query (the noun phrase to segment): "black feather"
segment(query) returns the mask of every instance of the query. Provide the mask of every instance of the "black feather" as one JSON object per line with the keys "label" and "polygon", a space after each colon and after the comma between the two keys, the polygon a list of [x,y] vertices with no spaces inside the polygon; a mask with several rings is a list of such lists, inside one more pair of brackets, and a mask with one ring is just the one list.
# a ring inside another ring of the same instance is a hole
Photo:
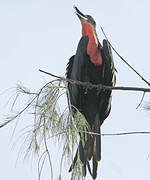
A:
{"label": "black feather", "polygon": [[[67,68],[67,78],[70,78],[74,80],[78,80],[83,82],[87,82],[87,84],[99,84],[111,86],[115,86],[115,71],[111,48],[107,40],[103,40],[103,47],[99,44],[98,48],[102,56],[102,66],[97,66],[93,64],[90,58],[87,54],[88,36],[83,36],[80,41],[77,50],[76,54],[70,58]],[[90,127],[90,130],[94,133],[100,134],[100,127],[109,114],[111,109],[111,91],[100,90],[92,88],[85,88],[76,84],[68,83],[68,87],[71,104],[77,108],[85,117]],[[70,171],[72,170],[78,158],[82,161],[83,165],[83,174],[86,175],[86,165],[91,175],[95,179],[97,175],[98,161],[102,160],[101,159],[101,135],[96,135],[90,134],[86,134],[87,138],[83,147],[81,139],[74,160],[69,170]],[[93,159],[93,168],[92,172],[89,164],[89,160]]]}

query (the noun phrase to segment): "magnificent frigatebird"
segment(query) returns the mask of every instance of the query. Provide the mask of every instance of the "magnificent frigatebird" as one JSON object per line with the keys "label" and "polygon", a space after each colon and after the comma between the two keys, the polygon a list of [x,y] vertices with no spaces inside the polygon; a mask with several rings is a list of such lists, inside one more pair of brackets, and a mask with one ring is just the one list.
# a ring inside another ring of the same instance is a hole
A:
{"label": "magnificent frigatebird", "polygon": [[[82,27],[82,36],[79,42],[76,53],[75,55],[71,57],[67,66],[67,70],[66,74],[67,78],[93,84],[100,84],[108,86],[115,86],[115,71],[113,59],[110,45],[108,41],[104,39],[102,45],[100,43],[97,36],[96,31],[96,24],[93,18],[89,15],[85,15],[76,7],[74,7],[77,15],[81,21]],[[79,158],[83,164],[83,175],[86,176],[86,167],[88,167],[90,173],[93,179],[96,179],[97,175],[97,171],[98,163],[101,159],[101,135],[92,135],[96,133],[100,134],[100,128],[105,119],[107,118],[110,112],[111,108],[112,93],[111,90],[99,90],[95,88],[86,88],[82,86],[72,83],[68,83],[69,97],[74,113],[77,108],[84,116],[90,127],[87,131],[93,132],[93,134],[88,133],[86,134],[87,138],[84,144],[82,140],[80,140],[78,148],[73,162],[69,170],[71,172],[78,158]],[[93,167],[92,172],[90,167],[89,162],[92,158],[93,163]]]}

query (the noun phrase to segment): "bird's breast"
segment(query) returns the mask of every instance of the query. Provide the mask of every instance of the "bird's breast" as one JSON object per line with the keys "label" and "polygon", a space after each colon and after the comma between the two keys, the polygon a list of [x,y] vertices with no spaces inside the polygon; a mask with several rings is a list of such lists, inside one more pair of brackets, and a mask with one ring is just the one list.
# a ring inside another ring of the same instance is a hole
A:
{"label": "bird's breast", "polygon": [[89,55],[90,59],[92,62],[94,64],[98,66],[102,65],[102,58],[100,50],[99,51],[97,44],[96,46],[95,42],[92,41],[92,42],[89,40],[87,48],[87,54]]}
{"label": "bird's breast", "polygon": [[97,65],[98,66],[102,65],[102,58],[100,50],[98,47],[98,41],[95,31],[91,25],[92,24],[87,23],[83,25],[82,31],[82,35],[85,36],[85,35],[88,36],[89,39],[87,49],[87,53],[89,56],[93,64]]}

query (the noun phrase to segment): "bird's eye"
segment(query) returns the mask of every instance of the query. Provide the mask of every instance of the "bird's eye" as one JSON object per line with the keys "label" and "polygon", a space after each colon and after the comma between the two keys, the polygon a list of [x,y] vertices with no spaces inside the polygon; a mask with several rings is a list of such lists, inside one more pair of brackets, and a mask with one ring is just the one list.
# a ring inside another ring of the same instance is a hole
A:
{"label": "bird's eye", "polygon": [[96,26],[96,24],[92,16],[88,15],[86,15],[86,16],[88,20],[88,22],[90,22],[95,28]]}

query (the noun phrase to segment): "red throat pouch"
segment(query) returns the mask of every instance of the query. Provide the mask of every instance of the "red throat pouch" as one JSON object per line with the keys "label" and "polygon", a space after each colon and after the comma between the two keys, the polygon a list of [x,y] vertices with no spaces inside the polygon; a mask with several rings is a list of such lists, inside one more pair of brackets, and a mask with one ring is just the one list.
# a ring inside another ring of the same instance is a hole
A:
{"label": "red throat pouch", "polygon": [[85,21],[84,23],[83,21],[82,28],[82,35],[85,36],[87,35],[89,38],[89,40],[87,48],[87,53],[90,57],[92,62],[93,63],[98,66],[98,65],[102,65],[102,57],[99,49],[98,48],[98,42],[95,31],[92,25],[89,23]]}

